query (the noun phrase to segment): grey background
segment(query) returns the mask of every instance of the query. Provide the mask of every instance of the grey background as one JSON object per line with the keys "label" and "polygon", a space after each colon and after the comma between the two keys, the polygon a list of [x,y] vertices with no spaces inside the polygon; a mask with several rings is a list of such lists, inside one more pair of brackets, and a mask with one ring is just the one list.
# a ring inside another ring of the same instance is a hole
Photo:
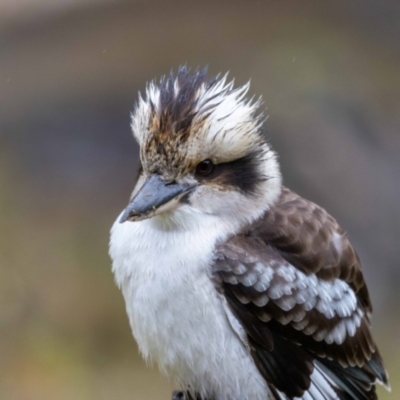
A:
{"label": "grey background", "polygon": [[128,119],[139,90],[143,91],[146,82],[186,63],[193,67],[209,65],[210,74],[229,71],[239,85],[251,80],[251,94],[262,95],[269,117],[265,125],[270,142],[279,154],[286,185],[326,208],[345,228],[360,255],[375,309],[373,330],[389,369],[393,389],[391,395],[381,391],[381,399],[400,398],[399,278],[400,238],[400,2],[364,0],[327,2],[315,1],[238,1],[100,1],[0,0],[0,399],[170,399],[170,387],[156,370],[147,369],[130,334],[122,297],[114,285],[107,253],[109,227],[126,203],[133,186],[138,151],[130,132]]}

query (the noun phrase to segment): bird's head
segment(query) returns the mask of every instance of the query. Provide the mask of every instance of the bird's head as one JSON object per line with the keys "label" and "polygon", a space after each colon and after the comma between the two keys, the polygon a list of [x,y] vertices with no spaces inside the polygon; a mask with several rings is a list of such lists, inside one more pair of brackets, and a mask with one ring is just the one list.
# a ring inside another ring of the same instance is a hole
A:
{"label": "bird's head", "polygon": [[171,75],[148,85],[144,99],[140,96],[132,115],[132,131],[140,147],[141,170],[129,204],[121,216],[120,222],[141,220],[156,217],[165,220],[172,219],[179,220],[185,213],[211,215],[242,224],[252,221],[266,211],[278,198],[281,188],[281,177],[276,156],[267,143],[261,132],[263,116],[257,112],[261,100],[246,99],[249,84],[235,89],[232,82],[226,83],[226,76],[208,79],[205,70],[192,73],[185,67],[180,67],[175,77]]}

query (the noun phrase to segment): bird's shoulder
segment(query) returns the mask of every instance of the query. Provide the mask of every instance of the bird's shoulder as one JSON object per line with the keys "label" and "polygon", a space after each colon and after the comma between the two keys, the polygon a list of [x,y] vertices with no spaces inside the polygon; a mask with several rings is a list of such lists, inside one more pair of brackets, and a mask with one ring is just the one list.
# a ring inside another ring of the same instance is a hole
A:
{"label": "bird's shoulder", "polygon": [[[284,188],[278,201],[263,217],[237,235],[216,246],[213,273],[216,283],[225,296],[234,314],[246,330],[253,358],[264,378],[276,389],[291,397],[299,397],[316,385],[330,387],[332,391],[348,390],[343,388],[353,384],[352,393],[358,398],[375,398],[373,384],[376,378],[384,383],[388,381],[378,351],[370,333],[369,320],[371,306],[359,259],[346,234],[333,217],[317,205]],[[325,370],[329,370],[331,382],[326,386]],[[336,398],[327,394],[325,398]],[[315,378],[316,373],[322,376]]]}
{"label": "bird's shoulder", "polygon": [[265,215],[250,226],[244,229],[244,233],[241,237],[254,237],[259,239],[263,245],[268,247],[270,251],[278,253],[280,257],[308,276],[313,274],[323,281],[331,281],[337,278],[347,283],[354,290],[368,315],[372,310],[372,308],[367,288],[362,272],[360,260],[345,231],[331,215],[323,208],[311,201],[304,198],[284,186],[278,200]]}

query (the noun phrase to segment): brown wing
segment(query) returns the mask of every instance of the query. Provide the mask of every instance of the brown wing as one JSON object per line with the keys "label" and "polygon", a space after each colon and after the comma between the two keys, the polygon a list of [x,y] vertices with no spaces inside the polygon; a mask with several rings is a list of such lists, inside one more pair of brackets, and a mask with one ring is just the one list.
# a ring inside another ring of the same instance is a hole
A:
{"label": "brown wing", "polygon": [[217,249],[214,272],[233,312],[242,324],[248,335],[252,356],[264,378],[279,392],[290,398],[299,397],[321,399],[376,399],[374,384],[376,379],[387,384],[387,376],[377,349],[370,333],[369,318],[371,307],[367,289],[361,272],[359,260],[343,231],[332,217],[319,207],[284,189],[279,202],[263,218],[241,235],[230,239]]}
{"label": "brown wing", "polygon": [[368,315],[372,312],[372,308],[367,288],[362,274],[360,261],[347,236],[346,232],[338,225],[337,221],[322,208],[314,203],[303,198],[286,188],[283,188],[280,199],[274,207],[252,228],[252,234],[262,237],[264,242],[274,247],[284,259],[306,274],[314,273],[323,280],[330,280],[338,278],[348,283],[357,294],[359,299]]}

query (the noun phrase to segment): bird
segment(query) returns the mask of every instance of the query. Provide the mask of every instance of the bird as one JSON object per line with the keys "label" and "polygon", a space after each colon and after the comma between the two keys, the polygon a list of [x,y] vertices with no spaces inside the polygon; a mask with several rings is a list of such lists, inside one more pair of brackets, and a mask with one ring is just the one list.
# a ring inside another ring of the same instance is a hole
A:
{"label": "bird", "polygon": [[227,74],[210,77],[206,68],[193,70],[185,65],[147,84],[145,94],[140,94],[131,116],[131,129],[140,149],[140,166],[135,185],[127,206],[119,215],[111,229],[109,250],[115,282],[122,292],[131,329],[143,357],[149,364],[156,364],[161,372],[178,387],[171,397],[175,400],[289,400],[377,399],[376,383],[389,387],[388,375],[371,333],[371,302],[361,268],[360,260],[346,233],[325,209],[284,187],[277,155],[267,140],[264,130],[265,114],[260,109],[262,98],[248,97],[249,83],[237,87]]}

